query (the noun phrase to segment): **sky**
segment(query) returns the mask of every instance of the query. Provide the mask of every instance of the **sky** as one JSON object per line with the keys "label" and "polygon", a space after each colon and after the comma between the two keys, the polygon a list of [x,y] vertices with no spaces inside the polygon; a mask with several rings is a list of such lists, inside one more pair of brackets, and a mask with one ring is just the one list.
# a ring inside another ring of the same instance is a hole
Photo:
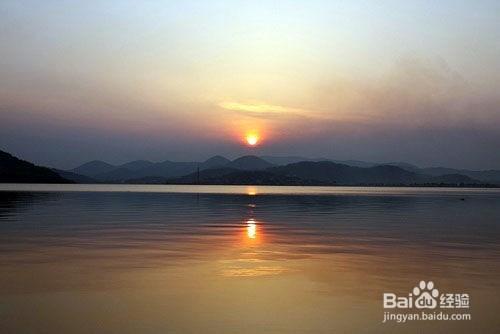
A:
{"label": "sky", "polygon": [[[0,1],[0,149],[39,164],[66,169],[97,158],[115,164],[138,159],[183,161],[204,160],[218,153],[232,159],[245,154],[286,156],[292,155],[385,162],[404,161],[422,166],[442,166],[478,169],[500,169],[500,1],[490,1],[128,1],[4,1]],[[256,147],[246,146],[244,139],[249,132],[260,137]]]}

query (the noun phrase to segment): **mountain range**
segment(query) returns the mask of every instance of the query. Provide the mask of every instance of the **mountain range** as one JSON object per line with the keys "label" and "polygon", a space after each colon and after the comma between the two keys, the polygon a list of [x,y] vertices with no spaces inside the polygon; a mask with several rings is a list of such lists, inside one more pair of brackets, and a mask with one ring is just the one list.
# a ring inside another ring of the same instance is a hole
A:
{"label": "mountain range", "polygon": [[[29,164],[35,168],[41,168],[52,175],[54,182],[96,183],[167,184],[240,184],[297,185],[427,185],[475,186],[500,185],[500,170],[479,171],[438,167],[422,168],[403,162],[375,163],[353,160],[334,160],[323,158],[306,158],[298,156],[281,157],[269,156],[245,156],[232,160],[218,155],[201,162],[176,162],[168,160],[161,162],[153,162],[145,160],[137,160],[118,165],[114,165],[98,160],[88,162],[70,170],[50,169]],[[0,151],[0,182],[21,182],[19,175],[30,175],[26,170],[11,163],[5,163],[7,156],[15,160],[10,154]],[[38,182],[36,177],[26,177],[27,182]],[[33,175],[39,175],[40,170],[33,168]],[[11,171],[18,169],[16,173]]]}
{"label": "mountain range", "polygon": [[[500,171],[475,171],[444,168],[422,168],[406,163],[399,162],[381,163],[375,163],[353,160],[331,160],[323,158],[304,158],[299,156],[281,157],[265,156],[261,157],[253,156],[244,156],[232,161],[222,156],[215,156],[203,162],[174,162],[169,160],[155,163],[149,161],[139,160],[116,166],[100,161],[93,161],[80,166],[70,171],[93,179],[97,182],[130,183],[231,184],[275,184],[308,185],[312,184],[325,185],[379,185],[448,184],[452,185],[463,184],[500,184]],[[76,182],[80,182],[76,179],[72,178]]]}
{"label": "mountain range", "polygon": [[270,185],[359,185],[376,186],[391,185],[395,186],[410,185],[479,185],[483,183],[461,174],[449,174],[438,176],[423,175],[408,171],[396,166],[382,165],[364,168],[335,163],[331,161],[303,161],[282,166],[276,166],[258,170],[241,170],[225,167],[206,170],[189,174],[182,177],[165,180],[166,183],[175,184],[222,184],[235,185],[239,184]]}
{"label": "mountain range", "polygon": [[[102,161],[93,161],[82,165],[69,171],[90,178],[98,182],[125,183],[196,183],[223,184],[237,182],[247,182],[254,181],[260,183],[267,179],[271,179],[280,184],[292,182],[289,177],[297,178],[292,184],[309,184],[313,183],[322,184],[420,184],[424,183],[437,184],[443,183],[448,184],[500,184],[500,170],[479,171],[439,167],[421,168],[414,165],[402,162],[374,163],[355,160],[334,160],[323,158],[306,158],[298,156],[279,157],[271,156],[244,156],[232,161],[222,156],[215,156],[203,162],[174,162],[169,160],[155,163],[143,160],[139,160],[120,165],[112,165]],[[260,173],[242,173],[245,171],[260,171]],[[278,180],[277,175],[286,177],[282,180]],[[69,178],[76,182],[82,182],[73,177]],[[269,175],[264,173],[273,173]]]}

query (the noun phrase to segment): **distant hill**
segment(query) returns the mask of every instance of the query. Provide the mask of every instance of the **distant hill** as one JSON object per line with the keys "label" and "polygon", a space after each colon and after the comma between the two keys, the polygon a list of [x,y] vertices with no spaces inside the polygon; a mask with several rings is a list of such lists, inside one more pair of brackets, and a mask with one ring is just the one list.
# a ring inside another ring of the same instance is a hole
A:
{"label": "distant hill", "polygon": [[482,182],[496,184],[500,184],[500,170],[490,170],[478,171],[461,169],[457,169],[438,167],[432,167],[430,168],[423,168],[419,169],[419,172],[426,175],[437,176],[445,175],[450,174],[459,174],[464,175]]}
{"label": "distant hill", "polygon": [[228,159],[224,157],[218,155],[208,159],[201,164],[200,163],[200,168],[201,170],[215,168],[222,167],[232,162]]}
{"label": "distant hill", "polygon": [[200,172],[194,172],[187,175],[175,178],[168,179],[166,183],[179,184],[196,184],[200,181],[202,181],[206,184],[211,184],[212,180],[218,179],[224,176],[233,173],[240,171],[237,169],[231,168],[227,168],[221,167],[223,168],[216,168],[212,169],[200,170]]}
{"label": "distant hill", "polygon": [[435,167],[421,168],[414,165],[402,162],[393,162],[391,163],[385,163],[385,165],[391,165],[399,167],[408,171],[423,175],[438,177],[438,176],[455,175],[463,175],[480,182],[500,185],[500,170],[484,170],[480,171],[463,169],[458,169],[442,167]]}
{"label": "distant hill", "polygon": [[245,171],[228,168],[221,168],[219,169],[211,169],[200,172],[198,182],[198,173],[193,173],[184,177],[167,180],[167,183],[172,184],[193,184],[216,185],[314,185],[319,183],[314,181],[310,182],[296,177],[281,175],[264,170]]}
{"label": "distant hill", "polygon": [[[388,165],[399,167],[410,172],[412,172],[423,175],[432,176],[441,176],[453,174],[458,174],[467,176],[477,181],[484,183],[495,184],[500,185],[500,170],[483,170],[479,171],[475,170],[459,169],[440,167],[421,168],[412,164],[404,162],[390,162],[378,163],[355,160],[339,160],[323,159],[323,161],[330,161],[355,167],[364,167],[364,168],[377,166]],[[321,161],[318,159],[305,159],[301,161]]]}
{"label": "distant hill", "polygon": [[156,177],[167,178],[185,175],[194,171],[199,164],[195,162],[174,162],[166,160],[162,162],[156,163],[145,160],[137,160],[122,165],[116,166],[100,161],[93,161],[82,165],[70,171],[76,173],[84,175],[95,179],[101,182],[122,183],[130,179],[138,179],[150,177]]}
{"label": "distant hill", "polygon": [[69,172],[80,174],[102,182],[118,183],[139,182],[143,180],[150,182],[165,179],[180,177],[197,171],[198,169],[203,170],[217,168],[233,168],[239,170],[262,170],[274,165],[260,158],[253,156],[245,156],[231,161],[223,156],[215,156],[203,162],[175,162],[167,160],[162,162],[155,163],[144,160],[138,160],[118,166],[114,166],[110,164],[100,161],[93,161],[82,165]]}
{"label": "distant hill", "polygon": [[402,162],[392,162],[385,164],[372,163],[354,160],[347,160],[342,163],[320,158],[284,164],[281,163],[307,158],[294,156],[280,157],[266,156],[266,158],[249,155],[240,157],[232,161],[222,156],[214,156],[202,162],[176,162],[168,160],[157,163],[145,160],[137,160],[116,166],[103,161],[95,160],[68,171],[37,166],[29,162],[21,160],[4,151],[0,151],[0,182],[67,183],[91,183],[176,184],[228,184],[285,185],[336,185],[397,186],[403,185],[412,186],[416,185],[429,186],[500,186],[500,170],[477,171],[439,167],[425,168]]}
{"label": "distant hill", "polygon": [[304,161],[315,161],[328,160],[326,159],[314,159],[298,156],[261,156],[260,158],[271,163],[271,164],[278,165],[287,165],[293,163]]}
{"label": "distant hill", "polygon": [[93,179],[94,178],[101,181],[102,182],[120,182],[124,180],[132,178],[137,177],[137,171],[132,170],[121,167],[116,168],[106,172],[93,175]]}
{"label": "distant hill", "polygon": [[[145,160],[138,160],[116,166],[100,161],[92,161],[74,169],[72,173],[81,174],[102,183],[163,183],[167,182],[196,183],[198,176],[197,171],[200,170],[200,182],[212,184],[218,182],[222,184],[236,184],[238,179],[245,184],[251,179],[260,184],[267,182],[281,184],[286,181],[295,184],[312,184],[373,185],[402,185],[425,184],[434,185],[448,184],[452,185],[469,184],[500,184],[500,171],[474,171],[445,168],[420,168],[414,165],[403,162],[375,163],[356,160],[330,160],[323,158],[317,158],[311,159],[298,156],[268,156],[260,157],[248,155],[236,159],[232,161],[222,156],[214,156],[202,162],[176,162],[168,160],[156,163]],[[280,179],[274,178],[264,173],[238,173],[244,171],[263,171],[279,175]],[[68,178],[76,182],[91,182],[76,176],[71,177],[68,173]]]}
{"label": "distant hill", "polygon": [[69,171],[78,174],[90,177],[93,177],[99,174],[105,173],[110,171],[116,168],[116,166],[114,166],[108,163],[98,160],[93,160],[95,161],[88,162],[84,164]]}
{"label": "distant hill", "polygon": [[167,178],[161,177],[141,177],[143,178],[131,179],[127,180],[127,184],[166,184],[168,180]]}
{"label": "distant hill", "polygon": [[397,185],[465,185],[480,184],[480,182],[463,175],[454,174],[435,177],[425,176],[410,172],[396,166],[384,165],[365,168],[361,167],[356,167],[325,161],[316,162],[312,161],[304,161],[283,166],[271,167],[264,170],[240,170],[233,168],[221,168],[205,170],[199,173],[192,173],[182,177],[169,179],[166,183],[179,184],[225,184],[229,185],[238,184],[273,185]]}
{"label": "distant hill", "polygon": [[428,183],[439,184],[477,184],[481,183],[481,181],[473,179],[465,175],[457,174],[444,174],[446,175],[441,175],[428,178],[427,181]]}
{"label": "distant hill", "polygon": [[60,175],[48,168],[37,166],[29,162],[19,159],[4,151],[0,151],[0,182],[3,183],[72,183],[72,182],[60,176]]}
{"label": "distant hill", "polygon": [[302,162],[273,168],[268,170],[278,173],[310,180],[316,180],[330,184],[347,185],[434,185],[438,184],[454,186],[459,185],[480,185],[485,183],[462,174],[450,174],[435,176],[433,177],[409,171],[397,166],[389,165],[379,165],[365,168],[361,167],[356,167],[325,161],[320,162]]}
{"label": "distant hill", "polygon": [[90,184],[95,183],[99,183],[98,181],[94,179],[87,176],[78,174],[71,172],[53,168],[51,170],[53,171],[65,179],[69,180],[76,183],[86,183]]}
{"label": "distant hill", "polygon": [[484,183],[495,184],[500,185],[500,170],[483,170],[479,171],[473,170],[439,167],[421,168],[412,164],[401,162],[374,163],[355,160],[327,160],[356,167],[370,167],[388,165],[399,167],[410,172],[430,176],[442,176],[454,174],[464,175],[474,180]]}
{"label": "distant hill", "polygon": [[145,160],[134,160],[136,161],[128,162],[117,167],[127,169],[133,171],[135,171],[150,167],[155,164],[153,162]]}
{"label": "distant hill", "polygon": [[261,158],[275,165],[286,165],[299,162],[308,161],[313,162],[328,161],[355,167],[372,167],[381,164],[375,163],[356,160],[335,160],[327,158],[322,157],[316,158],[309,158],[298,156],[262,156]]}
{"label": "distant hill", "polygon": [[247,155],[234,160],[229,163],[225,165],[225,167],[238,169],[241,170],[262,170],[274,166],[274,165],[267,161],[263,159],[256,156]]}
{"label": "distant hill", "polygon": [[192,172],[196,170],[199,164],[200,163],[194,162],[175,162],[167,160],[159,163],[156,163],[148,168],[137,171],[136,175],[141,177],[148,176],[159,176],[168,178],[171,177],[175,177],[185,175]]}
{"label": "distant hill", "polygon": [[302,179],[315,180],[331,184],[341,184],[345,185],[364,184],[385,184],[390,185],[418,183],[421,179],[417,174],[407,171],[395,166],[378,166],[365,168],[361,167],[355,167],[328,161],[323,161],[319,162],[301,162],[273,168],[272,171],[284,175],[298,177]]}
{"label": "distant hill", "polygon": [[342,164],[354,167],[359,167],[366,168],[373,167],[379,165],[383,165],[381,164],[375,163],[362,161],[356,160],[331,160],[327,159],[326,161],[331,161],[340,164]]}
{"label": "distant hill", "polygon": [[[405,170],[416,173],[421,173],[421,172],[420,168],[414,165],[408,163],[402,162],[388,162],[390,163],[376,164],[379,165],[389,165],[399,167]],[[439,174],[442,175],[446,175],[444,174]]]}

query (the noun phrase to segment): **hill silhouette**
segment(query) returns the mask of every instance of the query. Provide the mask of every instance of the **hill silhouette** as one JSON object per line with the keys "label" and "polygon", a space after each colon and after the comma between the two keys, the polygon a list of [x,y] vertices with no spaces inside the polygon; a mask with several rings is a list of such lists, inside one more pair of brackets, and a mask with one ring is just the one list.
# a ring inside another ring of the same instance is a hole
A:
{"label": "hill silhouette", "polygon": [[69,171],[78,174],[90,177],[93,177],[100,174],[108,172],[116,168],[116,166],[114,166],[105,162],[99,160],[95,160],[86,163]]}
{"label": "hill silhouette", "polygon": [[124,164],[119,166],[121,167],[119,168],[123,168],[127,170],[137,171],[146,168],[150,167],[155,164],[154,163],[150,161],[146,160],[136,160]]}
{"label": "hill silhouette", "polygon": [[269,162],[256,156],[248,155],[236,159],[225,165],[225,167],[238,169],[241,170],[262,170],[274,166]]}
{"label": "hill silhouette", "polygon": [[[149,184],[168,183],[191,184],[240,184],[313,185],[449,185],[453,186],[468,185],[484,185],[487,181],[459,173],[453,169],[443,169],[441,174],[433,170],[433,175],[427,174],[419,167],[403,162],[393,162],[385,164],[373,163],[354,160],[333,160],[309,159],[296,156],[284,157],[266,157],[274,163],[260,157],[248,155],[232,160],[219,156],[212,157],[202,162],[176,162],[168,160],[156,163],[145,160],[138,160],[116,166],[100,161],[93,161],[76,168],[72,171],[79,171],[100,182],[111,183],[144,183]],[[468,171],[477,175],[484,175],[479,172]],[[295,161],[300,159],[308,159],[303,161]],[[247,173],[256,171],[260,173]]]}
{"label": "hill silhouette", "polygon": [[421,180],[420,176],[414,173],[406,171],[396,166],[378,166],[365,168],[361,167],[355,167],[328,161],[310,162],[306,161],[273,168],[272,172],[288,176],[295,176],[303,179],[314,180],[331,184],[342,184],[346,185],[359,184],[408,184],[417,183]]}
{"label": "hill silhouette", "polygon": [[[187,175],[183,177],[172,179],[166,181],[167,184],[195,184],[218,185],[315,185],[319,182],[310,182],[296,177],[277,174],[266,170],[239,170],[232,168],[220,168],[218,169],[210,169]],[[327,185],[326,183],[322,185]]]}
{"label": "hill silhouette", "polygon": [[422,168],[403,162],[393,162],[385,164],[372,163],[355,160],[344,160],[345,164],[334,160],[313,159],[280,165],[276,162],[293,161],[302,157],[269,157],[272,163],[261,157],[248,155],[232,160],[232,161],[222,156],[215,156],[202,162],[178,162],[167,160],[157,163],[145,160],[136,160],[120,165],[114,165],[98,160],[91,161],[69,171],[40,167],[12,156],[6,152],[1,151],[0,182],[97,183],[129,183],[160,184],[164,183],[193,184],[255,184],[284,185],[359,185],[378,186],[414,186],[418,185],[435,186],[485,186],[500,185],[500,170],[475,171],[440,167]]}
{"label": "hill silhouette", "polygon": [[213,157],[212,157],[203,162],[200,166],[200,169],[207,169],[221,167],[226,165],[230,163],[232,161],[222,156],[218,155]]}
{"label": "hill silhouette", "polygon": [[480,184],[482,183],[463,175],[456,174],[434,177],[413,173],[396,166],[386,165],[364,168],[339,164],[329,161],[306,161],[275,167],[270,167],[263,170],[240,170],[233,168],[226,168],[210,169],[191,174],[178,178],[172,178],[165,182],[172,184],[216,184],[233,185],[240,184],[271,185],[383,185],[399,186],[404,185],[452,185],[450,186]]}
{"label": "hill silhouette", "polygon": [[116,166],[110,164],[99,160],[91,161],[69,171],[103,182],[122,183],[127,183],[131,181],[135,183],[144,180],[148,183],[154,180],[159,181],[184,176],[199,170],[203,170],[217,168],[232,168],[240,170],[262,170],[273,166],[274,165],[256,156],[244,156],[232,161],[222,156],[214,156],[202,162],[176,162],[168,160],[156,163],[145,160],[138,160]]}
{"label": "hill silhouette", "polygon": [[71,181],[75,183],[81,183],[92,184],[99,183],[99,181],[87,176],[71,172],[53,168],[51,170],[56,173],[60,176],[67,180]]}
{"label": "hill silhouette", "polygon": [[37,166],[29,162],[19,159],[8,153],[0,150],[0,182],[3,183],[72,183],[72,182],[62,177],[58,174],[50,169],[45,167]]}
{"label": "hill silhouette", "polygon": [[472,171],[438,167],[434,168],[422,168],[403,162],[395,162],[384,164],[371,163],[354,160],[345,160],[353,165],[335,162],[334,160],[320,160],[312,159],[280,165],[275,162],[293,161],[302,157],[269,157],[272,163],[261,157],[248,155],[232,160],[217,155],[202,162],[176,162],[168,160],[157,163],[145,160],[136,160],[120,165],[114,165],[98,160],[91,161],[69,171],[40,167],[14,157],[8,153],[0,151],[0,182],[96,183],[181,184],[242,184],[293,185],[331,185],[406,186],[428,185],[433,186],[487,186],[493,184],[500,184],[500,171]]}

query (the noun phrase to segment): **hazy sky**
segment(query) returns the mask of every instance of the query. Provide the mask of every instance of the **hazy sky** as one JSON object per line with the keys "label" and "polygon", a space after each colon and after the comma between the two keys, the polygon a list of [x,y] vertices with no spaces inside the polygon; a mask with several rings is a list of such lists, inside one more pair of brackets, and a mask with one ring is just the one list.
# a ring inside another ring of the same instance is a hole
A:
{"label": "hazy sky", "polygon": [[[472,168],[500,168],[500,1],[140,1],[4,1],[0,1],[0,148],[26,159],[45,165],[68,168],[95,158],[115,163],[138,159],[163,160],[198,160],[220,153],[231,158],[246,154],[295,155],[376,161],[405,161],[424,166],[439,165]],[[258,148],[247,148],[242,140],[247,132],[255,132],[262,138]]]}

